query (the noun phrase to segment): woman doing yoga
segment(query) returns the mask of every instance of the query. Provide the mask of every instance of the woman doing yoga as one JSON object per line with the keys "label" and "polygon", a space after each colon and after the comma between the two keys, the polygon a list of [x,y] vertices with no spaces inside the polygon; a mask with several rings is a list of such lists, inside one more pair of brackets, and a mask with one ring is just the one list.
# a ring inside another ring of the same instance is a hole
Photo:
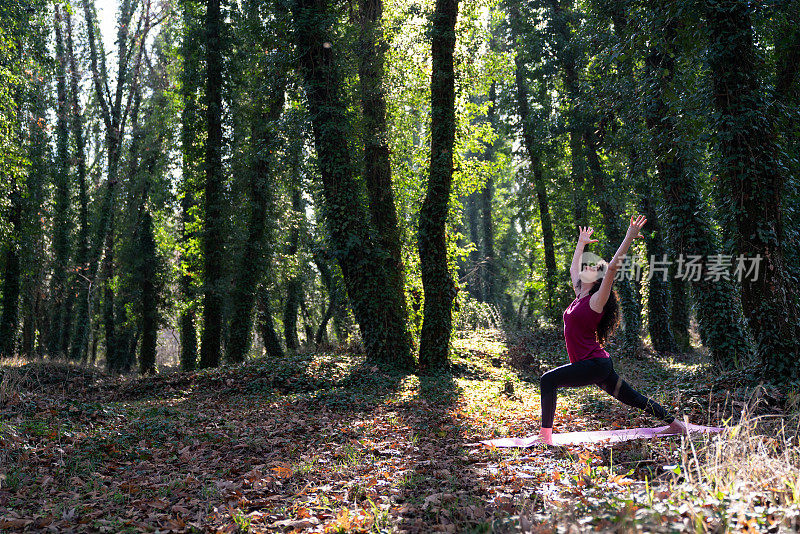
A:
{"label": "woman doing yoga", "polygon": [[593,228],[580,228],[580,233],[570,269],[572,283],[576,298],[563,313],[565,340],[570,363],[549,371],[542,376],[540,381],[542,415],[540,437],[545,444],[552,445],[552,430],[556,404],[557,389],[564,387],[577,387],[595,384],[623,403],[640,409],[666,422],[669,426],[662,434],[686,433],[686,427],[659,404],[636,391],[614,371],[612,360],[603,346],[619,323],[619,307],[617,294],[612,289],[615,275],[633,240],[642,237],[639,232],[647,220],[643,216],[631,217],[629,228],[623,241],[610,263],[601,260],[592,265],[582,257],[585,245],[599,241],[591,238]]}

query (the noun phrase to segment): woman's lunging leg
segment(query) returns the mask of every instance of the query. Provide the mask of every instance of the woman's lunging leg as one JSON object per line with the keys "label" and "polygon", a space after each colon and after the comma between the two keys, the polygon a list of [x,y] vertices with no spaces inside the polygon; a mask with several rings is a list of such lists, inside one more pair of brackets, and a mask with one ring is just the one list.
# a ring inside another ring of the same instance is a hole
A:
{"label": "woman's lunging leg", "polygon": [[542,415],[541,428],[546,429],[552,429],[557,399],[557,389],[561,387],[579,387],[594,384],[602,381],[611,370],[610,361],[606,362],[606,357],[581,361],[556,368],[544,374],[540,380],[540,388]]}
{"label": "woman's lunging leg", "polygon": [[670,424],[676,419],[673,415],[669,414],[663,406],[635,390],[613,370],[606,379],[598,384],[603,390],[625,404],[640,409],[653,416]]}

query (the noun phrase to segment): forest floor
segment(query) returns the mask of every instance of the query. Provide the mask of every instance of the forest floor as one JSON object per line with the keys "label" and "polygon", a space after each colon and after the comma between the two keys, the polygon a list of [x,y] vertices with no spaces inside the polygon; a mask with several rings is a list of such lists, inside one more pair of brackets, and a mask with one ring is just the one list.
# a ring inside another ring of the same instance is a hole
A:
{"label": "forest floor", "polygon": [[[259,359],[240,366],[143,378],[112,378],[97,370],[53,362],[5,362],[0,390],[0,530],[71,532],[579,532],[583,531],[648,532],[776,532],[800,526],[800,459],[797,393],[751,383],[746,370],[723,373],[709,365],[701,353],[664,357],[646,351],[641,360],[615,359],[615,367],[633,386],[696,423],[727,427],[722,436],[671,437],[614,444],[557,448],[495,449],[470,445],[482,439],[534,435],[540,420],[538,374],[567,360],[560,330],[517,335],[486,330],[461,335],[455,343],[451,371],[430,377],[385,372],[364,362],[362,355],[334,348],[295,355],[278,362]],[[594,388],[566,390],[559,398],[555,432],[661,425]]]}

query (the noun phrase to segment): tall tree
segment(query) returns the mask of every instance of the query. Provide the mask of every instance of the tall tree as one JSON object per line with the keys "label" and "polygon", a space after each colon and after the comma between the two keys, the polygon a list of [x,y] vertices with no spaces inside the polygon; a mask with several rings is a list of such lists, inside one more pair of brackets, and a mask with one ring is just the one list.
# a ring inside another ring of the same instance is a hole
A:
{"label": "tall tree", "polygon": [[[154,236],[153,221],[149,208],[146,203],[142,207],[139,234],[139,249],[141,253],[140,287],[141,339],[141,347],[139,361],[139,369],[141,374],[151,374],[155,373],[157,346],[158,316],[157,252]],[[142,197],[146,198],[146,193]]]}
{"label": "tall tree", "polygon": [[[634,49],[635,37],[632,33],[628,12],[630,5],[622,1],[601,2],[600,9],[602,18],[613,23],[613,32],[619,52],[615,61],[619,78],[614,80],[619,89],[620,97],[614,111],[621,120],[623,133],[621,141],[627,154],[628,166],[628,180],[636,189],[640,207],[648,222],[648,228],[644,235],[648,256],[656,261],[663,261],[666,252],[661,231],[662,226],[656,205],[657,199],[648,172],[646,160],[641,155],[641,145],[639,138],[645,129],[638,106],[630,105],[636,101],[636,85],[635,60],[637,56]],[[648,325],[652,344],[657,352],[676,352],[677,350],[671,328],[669,310],[670,288],[662,273],[648,279]],[[634,340],[625,337],[630,343]]]}
{"label": "tall tree", "polygon": [[7,245],[5,257],[5,268],[2,279],[2,314],[0,318],[0,358],[10,357],[15,354],[17,336],[20,289],[20,248],[23,206],[21,187],[17,180],[17,176],[15,172],[11,176],[10,190],[11,210],[9,220],[11,228],[11,237]]}
{"label": "tall tree", "polygon": [[264,345],[267,356],[275,359],[284,358],[284,352],[273,321],[266,283],[262,282],[258,289],[256,307],[257,307],[256,320],[256,325]]}
{"label": "tall tree", "polygon": [[361,105],[363,116],[364,156],[364,173],[372,225],[377,233],[378,254],[386,257],[379,268],[385,271],[386,286],[383,291],[382,297],[390,315],[388,319],[394,330],[387,342],[393,345],[400,361],[411,362],[412,338],[407,326],[406,300],[404,290],[404,269],[401,251],[400,231],[392,187],[392,180],[386,114],[386,104],[384,92],[384,65],[387,46],[383,36],[381,21],[383,10],[383,0],[359,0],[360,33],[359,44],[359,62],[358,67]]}
{"label": "tall tree", "polygon": [[104,322],[106,334],[107,357],[107,365],[113,367],[115,363],[116,348],[114,344],[113,289],[112,283],[113,271],[114,220],[115,216],[118,174],[127,122],[132,106],[135,85],[139,78],[143,51],[151,25],[150,0],[144,0],[144,7],[132,33],[132,19],[140,4],[135,0],[123,0],[120,4],[117,34],[117,78],[113,93],[111,92],[104,53],[97,37],[97,23],[93,3],[89,0],[83,0],[83,4],[87,30],[93,86],[104,131],[106,167],[106,179],[99,203],[99,213],[91,241],[86,273],[87,281],[79,296],[69,356],[73,359],[85,359],[90,325],[89,306],[91,297],[90,288],[94,287],[103,251],[107,254],[103,260],[105,288],[104,297]]}
{"label": "tall tree", "polygon": [[537,130],[531,115],[529,104],[528,78],[529,74],[523,54],[525,47],[521,44],[529,39],[521,39],[519,26],[522,22],[519,16],[519,9],[513,2],[510,6],[511,42],[511,48],[516,50],[515,59],[515,81],[517,112],[520,118],[521,133],[525,150],[529,157],[541,222],[545,261],[546,277],[547,307],[551,314],[555,306],[555,292],[557,269],[555,256],[554,235],[548,195],[545,180],[541,154],[543,149],[541,142],[536,134]]}
{"label": "tall tree", "polygon": [[54,203],[53,242],[54,258],[50,290],[52,301],[52,310],[48,348],[52,355],[62,355],[66,349],[63,342],[65,325],[68,321],[67,316],[70,312],[67,308],[67,273],[69,269],[71,220],[70,214],[71,204],[69,138],[69,109],[66,78],[67,60],[62,29],[62,18],[60,6],[56,6],[55,13],[57,100],[56,155],[54,178]]}
{"label": "tall tree", "polygon": [[[269,250],[267,224],[270,212],[274,209],[271,193],[275,163],[273,156],[277,144],[279,121],[284,108],[287,77],[288,58],[284,50],[286,43],[284,38],[275,39],[274,35],[284,35],[287,14],[278,1],[274,2],[275,22],[273,27],[266,26],[259,15],[259,2],[252,1],[245,4],[244,13],[247,30],[245,37],[252,37],[252,45],[244,44],[246,50],[251,50],[258,74],[252,88],[252,97],[255,108],[252,112],[251,136],[250,207],[246,240],[235,278],[232,299],[233,308],[227,357],[232,362],[242,361],[249,350],[253,327],[253,313],[259,284],[263,276]],[[255,53],[259,46],[275,52],[270,56]],[[265,339],[265,346],[272,347],[269,351],[271,356],[276,352],[274,344]]]}
{"label": "tall tree", "polygon": [[[298,313],[303,301],[303,276],[300,269],[295,269],[286,282],[286,296],[284,305],[283,316],[284,337],[287,349],[294,351],[299,350],[299,341],[297,333]],[[291,188],[291,203],[292,221],[289,233],[289,240],[286,246],[286,255],[291,258],[297,257],[299,250],[302,221],[305,217],[305,208],[299,185],[299,169],[300,163],[299,154],[293,154],[291,168],[292,179]]]}
{"label": "tall tree", "polygon": [[787,173],[776,141],[775,116],[766,99],[766,91],[761,85],[758,74],[761,67],[753,39],[752,17],[753,7],[747,2],[736,0],[706,0],[705,13],[710,36],[708,58],[713,84],[714,103],[717,113],[715,124],[719,149],[719,186],[725,197],[725,207],[733,227],[736,250],[748,259],[760,258],[759,275],[744,275],[741,284],[741,301],[749,328],[755,338],[757,352],[766,374],[791,379],[800,377],[798,358],[800,351],[800,317],[798,313],[799,294],[795,284],[788,278],[783,245],[783,199]]}
{"label": "tall tree", "polygon": [[[679,133],[675,112],[669,108],[667,96],[672,91],[677,67],[675,44],[678,20],[662,3],[659,10],[653,12],[655,38],[645,62],[644,117],[651,136],[652,149],[656,162],[657,176],[663,192],[667,216],[666,223],[673,251],[686,262],[692,255],[708,258],[719,253],[711,228],[711,222],[697,183],[689,168],[684,150],[678,141]],[[705,334],[708,347],[716,361],[729,365],[747,355],[750,349],[733,297],[734,287],[728,280],[714,281],[704,269],[691,283],[692,293],[697,306],[698,321]]]}
{"label": "tall tree", "polygon": [[355,173],[346,135],[348,130],[346,106],[341,96],[342,79],[334,54],[331,30],[334,17],[326,0],[299,0],[292,5],[295,42],[310,115],[323,191],[323,211],[331,241],[335,248],[347,290],[368,356],[371,360],[408,368],[414,364],[410,354],[395,351],[397,346],[401,347],[406,330],[405,323],[396,319],[405,317],[403,311],[389,309],[382,297],[388,286],[387,272],[379,266],[383,263],[380,250],[370,235],[369,213],[359,200],[361,195]]}
{"label": "tall tree", "polygon": [[426,194],[420,211],[418,244],[424,293],[424,313],[419,352],[419,364],[424,369],[435,369],[447,364],[452,324],[452,304],[457,290],[448,269],[447,247],[445,229],[450,197],[453,169],[453,149],[455,136],[454,51],[456,40],[455,25],[458,13],[458,0],[436,0],[432,21],[431,126],[430,171]]}
{"label": "tall tree", "polygon": [[33,57],[38,58],[38,68],[28,92],[30,115],[27,153],[29,164],[25,178],[25,196],[22,235],[26,237],[21,251],[22,301],[21,311],[23,323],[19,354],[30,357],[41,353],[43,340],[36,337],[45,330],[44,303],[46,272],[44,227],[41,223],[44,217],[47,194],[46,184],[50,177],[49,137],[46,126],[47,108],[46,98],[47,84],[47,72],[45,65],[48,56],[47,45],[49,30],[49,25],[44,23],[44,15],[42,12],[37,23],[32,25],[31,38],[31,49]]}
{"label": "tall tree", "polygon": [[[669,274],[668,270],[663,273],[653,273],[648,282],[649,287],[648,304],[648,328],[653,347],[657,352],[664,353],[678,352],[678,347],[672,334],[672,324],[670,320],[670,303],[669,296],[670,286],[667,278]],[[649,256],[653,262],[662,262],[667,255],[665,245],[663,240],[661,222],[658,213],[653,192],[655,184],[645,183],[641,187],[644,191],[640,196],[641,211],[648,221],[649,230],[643,234]]]}
{"label": "tall tree", "polygon": [[[79,72],[73,44],[72,18],[70,10],[65,10],[64,15],[66,26],[66,49],[70,74],[70,125],[75,148],[74,159],[76,168],[78,191],[78,232],[75,259],[76,269],[74,278],[71,282],[71,295],[81,294],[80,289],[87,283],[87,275],[86,271],[89,251],[88,192],[86,165],[86,150],[83,129],[83,116],[79,100]],[[65,328],[63,334],[63,350],[67,351],[69,328]],[[70,311],[74,308],[71,303],[68,307]]]}
{"label": "tall tree", "polygon": [[223,177],[222,156],[223,144],[222,121],[222,95],[223,73],[222,55],[223,45],[223,24],[220,0],[207,0],[205,26],[206,56],[206,71],[207,135],[205,161],[205,202],[204,206],[205,226],[203,238],[204,271],[203,328],[200,353],[200,368],[217,367],[220,362],[222,336],[223,308],[223,299],[221,281],[223,270],[224,241],[223,236]]}
{"label": "tall tree", "polygon": [[196,291],[196,282],[200,277],[199,260],[194,252],[197,238],[197,194],[200,187],[200,176],[203,158],[201,141],[202,119],[200,107],[200,61],[202,41],[199,26],[201,3],[196,0],[181,0],[182,29],[181,57],[184,63],[181,72],[181,95],[183,106],[181,116],[181,136],[182,178],[179,187],[181,214],[180,237],[180,287],[183,300],[179,315],[181,369],[192,372],[197,364]]}
{"label": "tall tree", "polygon": [[[470,296],[479,301],[483,301],[483,295],[479,271],[479,267],[481,262],[481,239],[479,227],[480,225],[480,215],[478,207],[478,201],[479,191],[474,191],[467,196],[464,203],[465,219],[466,217],[469,237],[473,245],[473,247],[469,254],[467,264],[462,270],[461,276],[467,280],[467,286]],[[459,243],[462,248],[463,244]]]}

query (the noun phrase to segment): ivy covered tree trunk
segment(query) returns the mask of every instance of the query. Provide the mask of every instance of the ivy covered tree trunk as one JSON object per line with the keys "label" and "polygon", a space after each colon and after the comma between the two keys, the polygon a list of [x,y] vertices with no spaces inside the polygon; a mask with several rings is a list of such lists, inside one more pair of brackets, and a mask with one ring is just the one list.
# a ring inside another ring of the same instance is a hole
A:
{"label": "ivy covered tree trunk", "polygon": [[205,31],[206,45],[206,67],[207,135],[205,161],[205,229],[203,237],[204,271],[203,325],[200,355],[200,368],[219,367],[221,354],[223,299],[221,283],[223,272],[223,221],[222,114],[222,22],[220,0],[207,0],[207,6]]}
{"label": "ivy covered tree trunk", "polygon": [[783,247],[783,200],[786,175],[776,141],[775,118],[761,90],[758,74],[758,65],[751,22],[752,6],[747,2],[736,0],[708,0],[705,5],[710,37],[708,57],[713,83],[714,104],[717,112],[715,124],[720,155],[720,189],[725,197],[726,214],[734,229],[735,249],[747,259],[760,258],[759,275],[745,273],[741,282],[741,301],[748,326],[755,339],[757,352],[766,376],[793,379],[800,377],[800,321],[797,285],[788,278]]}
{"label": "ivy covered tree trunk", "polygon": [[[27,153],[30,164],[25,181],[25,191],[22,232],[27,236],[21,251],[22,301],[21,311],[23,323],[21,337],[20,354],[29,358],[41,354],[43,340],[37,337],[44,329],[42,297],[45,292],[45,230],[41,223],[45,206],[45,185],[50,175],[48,150],[49,138],[43,119],[47,115],[45,99],[46,83],[44,77],[41,81],[33,83],[30,92],[32,120],[28,120],[29,142]],[[47,32],[45,24],[35,26],[35,36],[34,53],[46,58],[46,38]]]}
{"label": "ivy covered tree trunk", "polygon": [[269,295],[263,284],[258,292],[257,303],[257,326],[263,342],[267,356],[274,359],[284,358],[284,352],[272,318],[271,309],[269,301]]}
{"label": "ivy covered tree trunk", "polygon": [[[656,160],[657,175],[666,203],[667,223],[673,252],[688,262],[690,254],[701,256],[703,264],[713,255],[718,253],[703,199],[697,185],[687,166],[681,147],[675,140],[679,135],[676,119],[668,107],[666,97],[675,75],[676,61],[670,45],[675,38],[675,19],[669,19],[663,26],[663,35],[656,43],[646,59],[645,96],[647,103],[644,110],[645,120],[651,136],[652,149]],[[742,360],[750,351],[740,316],[736,308],[734,285],[724,280],[713,281],[704,269],[696,281],[692,280],[693,299],[697,305],[697,317],[713,357],[720,364],[729,365]]]}
{"label": "ivy covered tree trunk", "polygon": [[383,264],[380,249],[370,238],[369,213],[360,201],[360,193],[345,132],[348,130],[347,108],[340,95],[342,83],[338,67],[334,59],[334,48],[331,30],[335,17],[329,10],[326,0],[299,0],[293,4],[294,33],[300,68],[308,104],[323,189],[323,213],[358,324],[368,357],[373,361],[386,363],[408,369],[414,364],[411,356],[396,349],[405,343],[407,329],[404,321],[400,323],[397,319],[404,317],[404,310],[391,310],[382,297],[390,285]]}
{"label": "ivy covered tree trunk", "polygon": [[158,294],[156,281],[157,273],[157,253],[153,230],[153,222],[149,209],[143,208],[141,218],[139,249],[141,256],[140,285],[139,290],[141,294],[141,346],[139,358],[140,374],[155,374],[155,369],[157,346],[158,320]]}
{"label": "ivy covered tree trunk", "polygon": [[400,232],[392,187],[392,179],[386,117],[386,103],[384,93],[384,63],[386,47],[380,26],[383,9],[382,0],[359,0],[359,13],[361,25],[359,63],[358,67],[364,130],[364,174],[372,224],[377,234],[378,254],[385,257],[380,268],[385,271],[386,285],[382,295],[383,303],[387,309],[389,323],[395,331],[391,343],[399,361],[412,362],[412,336],[407,326],[407,316],[404,286],[404,270],[401,252]]}
{"label": "ivy covered tree trunk", "polygon": [[[114,273],[114,244],[113,240],[114,226],[114,218],[112,214],[109,224],[108,232],[106,236],[105,253],[103,268],[103,314],[102,318],[104,327],[106,364],[107,370],[113,372],[119,372],[123,370],[118,359],[119,354],[117,348],[115,306]],[[115,203],[112,203],[112,210]]]}
{"label": "ivy covered tree trunk", "polygon": [[[648,327],[653,348],[660,353],[673,353],[678,351],[678,347],[673,336],[670,319],[670,298],[669,269],[666,269],[666,275],[661,272],[651,273],[651,277],[648,283],[649,288],[648,305]],[[656,208],[653,192],[653,184],[644,184],[643,193],[640,197],[643,215],[647,218],[649,229],[643,233],[649,259],[655,262],[662,262],[668,258],[662,236],[661,225]]]}
{"label": "ivy covered tree trunk", "polygon": [[[295,351],[299,349],[299,339],[297,334],[298,324],[298,313],[303,297],[303,281],[301,272],[294,272],[286,283],[286,298],[283,313],[284,339],[288,350]],[[301,221],[304,217],[304,205],[298,183],[299,179],[299,157],[293,162],[294,172],[292,190],[291,206],[294,220],[290,231],[289,242],[286,249],[286,255],[292,257],[298,255],[300,229]]]}
{"label": "ivy covered tree trunk", "polygon": [[146,175],[147,161],[151,154],[157,153],[160,147],[153,143],[144,146],[145,128],[140,117],[142,94],[141,88],[137,86],[134,90],[133,108],[129,119],[132,125],[127,161],[128,165],[127,172],[122,172],[122,206],[128,206],[128,209],[123,209],[120,217],[121,234],[126,237],[120,240],[116,256],[118,273],[118,291],[115,295],[113,313],[115,323],[113,363],[119,373],[128,373],[136,364],[136,342],[138,338],[137,330],[141,330],[141,301],[142,297],[141,280],[144,257],[141,247],[142,239],[142,212],[147,201],[147,179],[140,196],[132,192],[138,191],[141,178]]}
{"label": "ivy covered tree trunk", "polygon": [[197,364],[198,352],[196,318],[197,298],[196,281],[200,279],[199,260],[193,252],[194,244],[198,238],[197,226],[198,192],[200,187],[203,150],[200,132],[203,128],[199,102],[201,41],[198,37],[200,32],[199,23],[202,5],[197,0],[181,0],[181,5],[183,33],[181,47],[183,66],[181,73],[181,94],[183,106],[181,117],[182,180],[179,185],[179,195],[181,211],[180,242],[181,267],[179,284],[183,301],[178,319],[180,334],[180,355],[181,369],[185,371],[193,371]]}
{"label": "ivy covered tree trunk", "polygon": [[70,223],[71,199],[69,153],[69,112],[66,77],[67,60],[62,31],[62,19],[60,7],[56,5],[55,12],[56,59],[57,96],[56,145],[56,158],[53,176],[54,184],[53,231],[53,249],[54,257],[50,290],[52,301],[52,311],[48,344],[48,349],[52,355],[62,355],[66,348],[63,344],[67,297],[67,273],[69,269],[70,247]]}
{"label": "ivy covered tree trunk", "polygon": [[[273,185],[272,175],[275,163],[270,154],[274,152],[278,134],[276,122],[280,119],[285,101],[287,57],[284,51],[279,49],[274,57],[264,57],[269,60],[265,65],[257,64],[260,74],[254,88],[256,107],[251,129],[252,143],[252,165],[250,189],[251,207],[247,228],[247,236],[236,276],[231,300],[233,308],[230,326],[230,339],[227,349],[228,361],[242,362],[250,349],[253,326],[253,315],[257,289],[264,273],[263,267],[268,260],[268,245],[267,222],[272,208],[271,189]],[[258,2],[250,2],[245,5],[248,29],[259,43],[270,45],[269,37],[261,35]],[[278,29],[283,29],[286,14],[280,8],[276,9],[282,19],[278,21]],[[282,38],[278,44],[286,45]]]}
{"label": "ivy covered tree trunk", "polygon": [[[628,105],[636,99],[635,84],[624,84],[620,96],[621,101],[613,112],[620,116],[625,133],[622,138],[629,166],[627,174],[628,180],[636,189],[640,210],[647,219],[647,226],[643,234],[647,249],[648,260],[664,261],[666,252],[662,237],[661,222],[656,208],[654,190],[655,184],[651,183],[646,166],[637,138],[645,127],[641,120],[641,115],[636,107]],[[662,271],[648,279],[648,324],[652,345],[657,352],[676,352],[677,348],[670,329],[669,302],[670,297],[668,279]],[[624,47],[635,41],[628,18],[627,6],[625,2],[608,2],[603,5],[602,12],[612,21],[615,35],[618,41],[615,46]],[[619,71],[620,81],[636,79],[635,62],[636,54],[624,48],[615,62]],[[636,278],[631,284],[635,297],[637,310],[641,310],[641,283]]]}
{"label": "ivy covered tree trunk", "polygon": [[687,351],[690,347],[690,336],[689,332],[690,320],[690,309],[688,283],[685,281],[675,277],[675,269],[671,267],[670,272],[670,325],[672,333],[678,349],[682,351]]}
{"label": "ivy covered tree trunk", "polygon": [[[791,0],[785,8],[781,9],[774,33],[776,37],[775,48],[776,65],[775,82],[776,104],[779,111],[777,124],[778,144],[789,157],[783,159],[789,170],[784,190],[784,242],[793,243],[800,240],[800,119],[800,63],[800,0]],[[800,250],[796,247],[785,247],[784,252],[786,265],[800,265]]]}
{"label": "ivy covered tree trunk", "polygon": [[457,290],[448,269],[447,246],[445,230],[449,206],[453,169],[453,150],[455,134],[454,71],[455,25],[458,13],[458,0],[436,0],[432,22],[431,134],[430,171],[426,194],[420,212],[418,245],[424,294],[424,311],[419,353],[420,368],[430,370],[439,368],[447,364],[452,326],[452,306]]}
{"label": "ivy covered tree trunk", "polygon": [[12,233],[6,248],[5,261],[5,268],[2,279],[2,316],[0,316],[0,358],[8,358],[14,356],[16,347],[19,311],[20,284],[20,251],[22,212],[22,196],[16,178],[16,173],[11,173],[11,204],[9,221]]}
{"label": "ivy covered tree trunk", "polygon": [[[74,142],[75,152],[74,157],[78,190],[78,228],[76,250],[76,275],[71,283],[73,295],[76,295],[78,309],[81,305],[80,298],[87,292],[87,267],[89,250],[88,193],[87,176],[85,154],[86,150],[83,129],[83,117],[79,100],[79,71],[74,51],[71,13],[67,9],[64,14],[66,25],[66,40],[70,74],[70,87],[71,129]],[[65,324],[63,347],[66,352],[71,328]],[[74,306],[70,304],[68,308],[72,310]]]}
{"label": "ivy covered tree trunk", "polygon": [[[534,129],[531,121],[528,98],[527,71],[523,57],[518,49],[515,59],[515,82],[517,109],[519,115],[522,132],[523,143],[530,160],[530,165],[533,176],[542,230],[545,259],[547,302],[547,308],[550,314],[554,314],[557,269],[555,257],[554,235],[548,197],[541,158],[541,145],[537,143]],[[512,10],[512,46],[517,47],[519,43],[517,33],[514,29],[515,25],[513,18],[518,13]]]}
{"label": "ivy covered tree trunk", "polygon": [[[345,291],[340,281],[342,275],[332,272],[334,266],[329,265],[330,259],[320,246],[312,246],[312,252],[315,266],[320,273],[324,287],[328,293],[329,301],[329,312],[333,321],[336,335],[339,341],[344,340],[345,327],[343,323],[343,319],[348,313],[346,305],[346,296]],[[324,319],[316,335],[317,343],[319,343],[323,334],[322,331],[326,326],[326,322]]]}

